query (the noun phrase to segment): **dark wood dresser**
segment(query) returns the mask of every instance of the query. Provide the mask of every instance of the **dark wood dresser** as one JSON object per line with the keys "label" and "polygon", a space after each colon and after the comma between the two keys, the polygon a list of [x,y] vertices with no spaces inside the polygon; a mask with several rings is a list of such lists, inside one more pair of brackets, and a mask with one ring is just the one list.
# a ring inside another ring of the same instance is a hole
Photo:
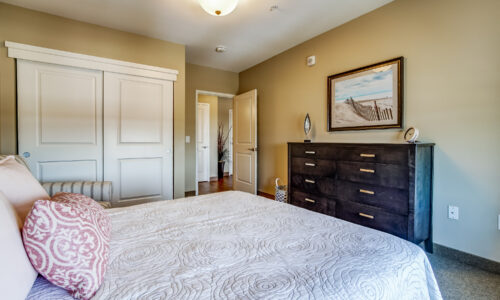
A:
{"label": "dark wood dresser", "polygon": [[384,231],[418,244],[424,241],[427,252],[432,252],[432,203],[433,145],[429,143],[409,144],[351,144],[329,143],[288,143],[288,170],[289,202],[294,205],[329,215],[355,223]]}

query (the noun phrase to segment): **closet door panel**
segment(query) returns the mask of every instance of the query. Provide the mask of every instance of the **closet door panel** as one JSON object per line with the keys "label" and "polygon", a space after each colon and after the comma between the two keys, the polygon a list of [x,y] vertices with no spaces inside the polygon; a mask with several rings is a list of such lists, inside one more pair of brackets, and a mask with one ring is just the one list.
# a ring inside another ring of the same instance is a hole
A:
{"label": "closet door panel", "polygon": [[95,160],[74,160],[72,161],[65,161],[43,162],[39,162],[38,165],[40,177],[39,180],[42,182],[67,181],[96,181],[97,179],[98,169],[97,171],[98,166]]}
{"label": "closet door panel", "polygon": [[122,182],[120,189],[120,194],[122,199],[133,199],[139,197],[162,197],[162,183],[161,185],[163,169],[162,171],[162,158],[139,158],[135,159],[120,159],[120,178]]}
{"label": "closet door panel", "polygon": [[57,144],[61,143],[66,144],[96,144],[96,125],[97,121],[96,106],[96,79],[94,76],[82,76],[82,74],[72,73],[65,71],[58,70],[58,71],[39,70],[38,79],[39,94],[36,98],[39,109],[40,131],[40,144]]}
{"label": "closet door panel", "polygon": [[121,97],[120,102],[120,143],[162,143],[163,119],[163,109],[164,101],[162,93],[164,88],[162,84],[145,82],[140,82],[128,80],[122,80],[120,93]]}
{"label": "closet door panel", "polygon": [[24,156],[27,163],[35,177],[42,182],[76,180],[102,180],[103,172],[102,112],[103,100],[102,88],[103,76],[101,71],[90,70],[72,67],[19,60],[17,62],[19,153]]}
{"label": "closet door panel", "polygon": [[105,92],[104,99],[104,141],[104,155],[105,159],[104,178],[113,182],[114,191],[113,195],[115,201],[151,201],[165,199],[171,199],[173,194],[173,160],[173,82],[129,75],[104,72],[104,79]]}

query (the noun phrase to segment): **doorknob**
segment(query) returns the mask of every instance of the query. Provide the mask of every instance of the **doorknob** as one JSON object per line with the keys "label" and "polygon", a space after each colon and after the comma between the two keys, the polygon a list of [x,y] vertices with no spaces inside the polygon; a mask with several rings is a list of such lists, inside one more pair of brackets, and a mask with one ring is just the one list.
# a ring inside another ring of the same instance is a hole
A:
{"label": "doorknob", "polygon": [[25,152],[22,154],[24,158],[28,158],[32,155],[28,152]]}
{"label": "doorknob", "polygon": [[205,149],[209,148],[206,146],[201,147],[204,149]]}
{"label": "doorknob", "polygon": [[257,147],[253,148],[249,148],[248,150],[253,152],[257,151]]}

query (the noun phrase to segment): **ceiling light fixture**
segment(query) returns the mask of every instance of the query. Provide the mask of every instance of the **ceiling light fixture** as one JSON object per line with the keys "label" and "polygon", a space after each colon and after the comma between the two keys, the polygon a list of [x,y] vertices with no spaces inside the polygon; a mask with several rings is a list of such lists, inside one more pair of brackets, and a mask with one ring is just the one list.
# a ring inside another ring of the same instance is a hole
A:
{"label": "ceiling light fixture", "polygon": [[215,16],[223,16],[227,15],[233,11],[236,7],[238,3],[238,0],[198,0],[202,8],[208,13]]}

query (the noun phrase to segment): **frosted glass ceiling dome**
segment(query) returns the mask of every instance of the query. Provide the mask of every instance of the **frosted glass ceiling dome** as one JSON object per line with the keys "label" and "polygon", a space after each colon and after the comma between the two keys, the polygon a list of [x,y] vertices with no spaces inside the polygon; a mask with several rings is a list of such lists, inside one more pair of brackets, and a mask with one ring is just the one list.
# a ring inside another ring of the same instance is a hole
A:
{"label": "frosted glass ceiling dome", "polygon": [[236,7],[238,3],[238,0],[198,0],[202,8],[208,13],[215,16],[223,16],[227,15],[233,11]]}

